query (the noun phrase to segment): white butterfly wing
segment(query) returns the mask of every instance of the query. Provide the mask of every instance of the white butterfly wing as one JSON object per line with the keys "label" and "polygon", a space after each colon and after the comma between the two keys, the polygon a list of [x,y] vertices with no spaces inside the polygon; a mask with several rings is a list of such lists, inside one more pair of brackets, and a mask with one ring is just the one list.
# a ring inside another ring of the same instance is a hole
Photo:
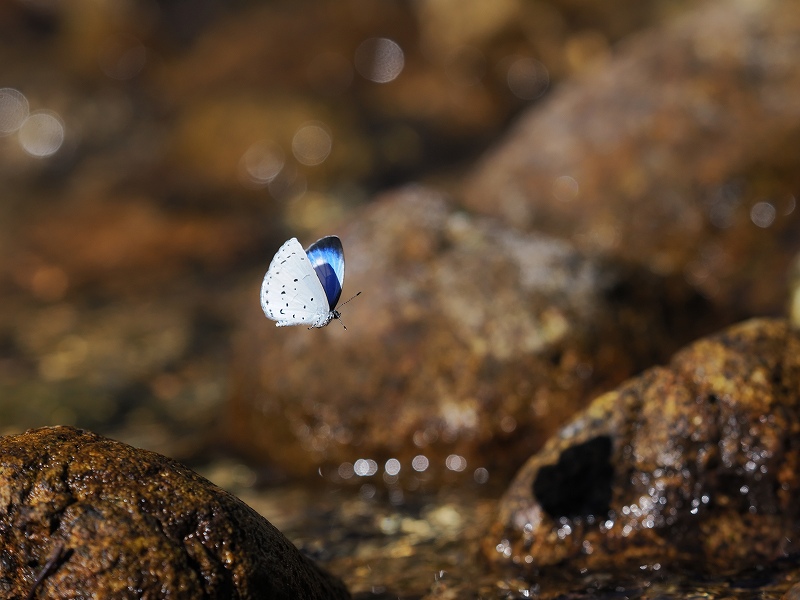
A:
{"label": "white butterfly wing", "polygon": [[332,317],[328,301],[321,283],[304,250],[296,238],[292,238],[283,244],[274,257],[263,280],[261,288],[261,303],[263,311],[268,318],[277,321],[277,327],[304,324],[314,328],[326,325]]}

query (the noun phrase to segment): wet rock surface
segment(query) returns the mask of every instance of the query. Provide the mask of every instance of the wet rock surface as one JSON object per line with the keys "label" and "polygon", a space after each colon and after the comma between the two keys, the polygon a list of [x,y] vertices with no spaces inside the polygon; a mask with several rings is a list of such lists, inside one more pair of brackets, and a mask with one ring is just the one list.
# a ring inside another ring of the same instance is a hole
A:
{"label": "wet rock surface", "polygon": [[667,367],[655,367],[601,397],[556,434],[520,471],[500,503],[499,516],[483,544],[483,553],[496,565],[516,565],[530,575],[556,565],[571,571],[645,566],[656,570],[673,566],[717,573],[763,564],[799,552],[800,506],[797,501],[800,483],[800,333],[783,320],[754,319],[693,343],[676,354]]}
{"label": "wet rock surface", "polygon": [[744,2],[711,2],[672,24],[625,41],[605,68],[562,86],[515,124],[506,139],[485,157],[477,171],[462,187],[463,202],[473,210],[502,217],[511,225],[567,238],[585,251],[623,256],[661,273],[680,273],[720,305],[750,314],[781,313],[785,302],[785,271],[799,246],[800,210],[796,210],[799,154],[793,143],[800,128],[800,113],[794,100],[800,92],[800,75],[788,58],[797,49],[800,23],[794,3],[776,0],[756,4]]}
{"label": "wet rock surface", "polygon": [[639,570],[638,566],[623,573],[592,572],[579,575],[548,571],[524,578],[516,569],[490,570],[476,548],[495,514],[496,496],[481,485],[443,487],[434,494],[409,494],[403,503],[387,502],[384,494],[369,495],[354,487],[325,486],[319,490],[296,482],[271,488],[268,494],[250,488],[234,487],[235,493],[272,522],[300,548],[341,574],[354,597],[360,600],[454,600],[520,600],[531,597],[546,600],[611,600],[625,597],[646,600],[696,600],[700,598],[723,598],[733,600],[752,600],[755,594],[766,600],[779,600],[797,579],[797,569],[791,560],[781,561],[770,567],[754,567],[733,575],[721,575]]}
{"label": "wet rock surface", "polygon": [[638,269],[584,256],[564,242],[540,235],[517,233],[493,223],[454,211],[440,194],[418,186],[384,197],[347,226],[342,236],[348,263],[343,298],[363,289],[363,294],[342,310],[346,331],[336,322],[319,331],[277,328],[253,306],[239,340],[234,367],[231,438],[245,453],[297,475],[317,477],[317,470],[336,481],[356,475],[405,480],[412,487],[428,481],[438,485],[452,477],[507,476],[571,414],[593,396],[647,366],[666,359],[678,339],[690,339],[713,322],[707,305],[681,281],[666,281]]}
{"label": "wet rock surface", "polygon": [[79,597],[150,598],[350,598],[343,584],[307,559],[273,526],[244,503],[173,460],[71,427],[52,427],[0,438],[0,593],[7,599]]}

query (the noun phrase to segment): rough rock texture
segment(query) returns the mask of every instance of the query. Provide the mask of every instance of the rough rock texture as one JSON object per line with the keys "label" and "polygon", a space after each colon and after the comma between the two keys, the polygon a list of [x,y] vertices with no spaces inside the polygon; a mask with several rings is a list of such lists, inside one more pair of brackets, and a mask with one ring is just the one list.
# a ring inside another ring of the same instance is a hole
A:
{"label": "rough rock texture", "polygon": [[656,367],[604,395],[560,431],[520,471],[500,504],[499,517],[483,544],[484,553],[496,564],[517,564],[530,574],[541,568],[559,565],[572,569],[671,564],[717,572],[756,565],[800,551],[800,333],[783,320],[751,319],[691,345],[676,354],[668,367]]}
{"label": "rough rock texture", "polygon": [[51,427],[0,438],[0,596],[7,599],[108,597],[119,598],[253,599],[350,598],[343,585],[304,557],[277,529],[242,502],[181,465],[165,457],[70,427]]}
{"label": "rough rock texture", "polygon": [[800,131],[800,72],[792,59],[800,50],[800,12],[795,1],[769,0],[762,2],[734,1],[711,2],[672,24],[626,41],[606,68],[562,85],[518,122],[507,139],[489,154],[463,187],[464,203],[475,211],[501,216],[512,225],[571,239],[580,249],[626,257],[661,273],[680,273],[721,304],[732,305],[748,313],[782,312],[785,296],[784,273],[794,253],[800,248],[800,210],[796,209],[800,156],[796,140]]}
{"label": "rough rock texture", "polygon": [[[397,478],[382,469],[389,458],[400,460],[400,478],[441,481],[442,476],[471,477],[476,468],[488,468],[491,475],[508,476],[588,399],[641,369],[666,359],[678,344],[710,325],[707,306],[680,281],[665,281],[635,268],[583,256],[564,242],[542,236],[522,234],[452,210],[440,195],[416,186],[380,199],[341,233],[348,264],[343,299],[360,290],[364,293],[341,311],[347,332],[336,322],[321,330],[276,328],[259,310],[254,289],[251,313],[237,345],[231,411],[234,443],[254,457],[300,475],[317,477],[317,469],[334,478],[351,476],[357,459],[365,459],[355,473]],[[422,475],[411,466],[418,454],[430,462]]]}

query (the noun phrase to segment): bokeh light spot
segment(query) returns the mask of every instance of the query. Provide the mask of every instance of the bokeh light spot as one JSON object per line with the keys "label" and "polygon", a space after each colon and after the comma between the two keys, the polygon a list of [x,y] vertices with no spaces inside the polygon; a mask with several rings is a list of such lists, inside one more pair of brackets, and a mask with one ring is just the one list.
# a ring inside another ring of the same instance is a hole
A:
{"label": "bokeh light spot", "polygon": [[797,204],[796,199],[793,195],[790,194],[785,197],[785,208],[783,212],[784,215],[790,215],[795,209]]}
{"label": "bokeh light spot", "polygon": [[389,492],[389,499],[390,503],[394,506],[400,506],[404,503],[405,499],[405,495],[402,488],[398,487],[393,487]]}
{"label": "bokeh light spot", "polygon": [[473,477],[475,482],[482,485],[487,483],[489,478],[489,472],[485,467],[480,467],[474,470]]}
{"label": "bokeh light spot", "polygon": [[263,140],[253,143],[242,156],[240,160],[240,173],[244,182],[257,187],[265,186],[275,179],[284,167],[285,161],[285,155],[280,146],[273,142]]}
{"label": "bokeh light spot", "polygon": [[426,470],[429,466],[429,460],[426,456],[422,455],[416,455],[412,460],[412,468],[418,472],[422,472]]}
{"label": "bokeh light spot", "polygon": [[554,181],[552,189],[553,194],[556,199],[563,202],[568,202],[573,200],[578,196],[579,190],[578,182],[571,176],[564,175],[556,178]]}
{"label": "bokeh light spot", "polygon": [[721,186],[714,191],[708,202],[708,215],[710,223],[714,226],[720,229],[725,229],[732,226],[737,209],[741,201],[741,191],[738,185],[729,183]]}
{"label": "bokeh light spot", "polygon": [[506,77],[508,87],[515,96],[524,100],[530,100],[537,99],[545,93],[549,86],[549,73],[546,67],[542,63],[537,60],[532,58],[521,57],[513,60],[509,66]]}
{"label": "bokeh light spot", "polygon": [[508,433],[512,433],[517,427],[517,422],[515,418],[509,415],[507,415],[501,418],[500,427],[503,432]]}
{"label": "bokeh light spot", "polygon": [[385,471],[388,475],[393,476],[398,474],[401,468],[401,464],[399,460],[395,458],[391,458],[386,461],[385,466]]}
{"label": "bokeh light spot", "polygon": [[339,476],[343,479],[349,479],[353,477],[355,473],[353,463],[345,462],[340,464],[337,471]]}
{"label": "bokeh light spot", "polygon": [[9,135],[17,131],[25,121],[29,113],[29,104],[26,97],[22,93],[15,89],[11,88],[2,88],[0,91],[0,137]]}
{"label": "bokeh light spot", "polygon": [[359,494],[362,499],[367,500],[374,498],[377,492],[377,488],[371,484],[365,484],[359,489]]}
{"label": "bokeh light spot", "polygon": [[459,455],[451,454],[446,458],[445,463],[446,467],[450,470],[458,472],[464,471],[467,465],[467,461],[464,457]]}
{"label": "bokeh light spot", "polygon": [[327,159],[332,149],[332,137],[322,123],[316,123],[307,124],[298,129],[293,138],[292,143],[292,151],[296,159],[301,163],[307,166],[312,166],[319,165]]}
{"label": "bokeh light spot", "polygon": [[757,226],[761,228],[767,228],[772,225],[776,217],[777,212],[775,208],[771,203],[762,201],[757,203],[751,208],[750,215],[751,221]]}
{"label": "bokeh light spot", "polygon": [[364,458],[355,461],[353,468],[355,475],[363,477],[367,476],[371,476],[377,473],[378,467],[377,463],[371,459],[362,459]]}
{"label": "bokeh light spot", "polygon": [[371,38],[364,41],[356,50],[354,60],[356,69],[364,78],[377,83],[387,83],[397,78],[404,68],[404,54],[400,46],[395,42],[386,38]]}
{"label": "bokeh light spot", "polygon": [[24,121],[19,130],[18,135],[19,142],[24,150],[30,155],[38,157],[47,157],[57,152],[62,145],[65,137],[64,126],[60,118],[54,113],[48,111],[34,112]]}

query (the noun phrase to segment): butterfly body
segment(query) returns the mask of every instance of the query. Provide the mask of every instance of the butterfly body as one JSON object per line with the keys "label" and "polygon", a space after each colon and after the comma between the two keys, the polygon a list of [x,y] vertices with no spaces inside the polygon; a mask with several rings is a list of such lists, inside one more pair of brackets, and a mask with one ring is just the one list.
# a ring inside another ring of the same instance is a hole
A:
{"label": "butterfly body", "polygon": [[295,237],[283,244],[274,257],[263,280],[261,288],[261,305],[266,317],[276,321],[278,327],[303,324],[311,328],[322,328],[341,315],[335,309],[341,294],[344,277],[344,256],[341,242],[337,236],[329,236],[319,239],[305,251]]}

